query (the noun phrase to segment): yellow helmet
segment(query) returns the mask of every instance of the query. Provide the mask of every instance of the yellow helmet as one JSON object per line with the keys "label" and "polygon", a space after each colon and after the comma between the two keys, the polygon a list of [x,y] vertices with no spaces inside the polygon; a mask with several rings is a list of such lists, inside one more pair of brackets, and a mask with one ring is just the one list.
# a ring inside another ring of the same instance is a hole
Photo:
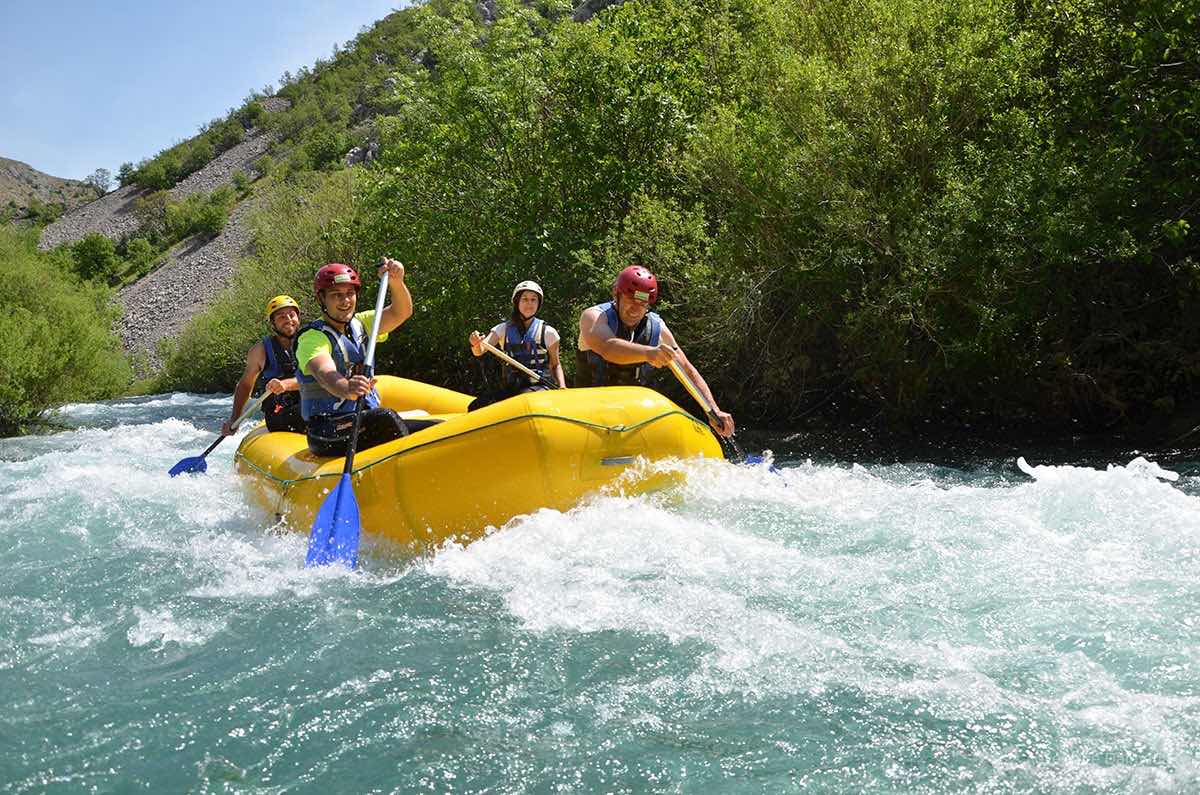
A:
{"label": "yellow helmet", "polygon": [[290,307],[295,308],[298,314],[300,310],[299,304],[291,297],[287,295],[278,295],[268,301],[266,305],[265,313],[267,321],[270,322],[272,317],[275,312],[283,308]]}

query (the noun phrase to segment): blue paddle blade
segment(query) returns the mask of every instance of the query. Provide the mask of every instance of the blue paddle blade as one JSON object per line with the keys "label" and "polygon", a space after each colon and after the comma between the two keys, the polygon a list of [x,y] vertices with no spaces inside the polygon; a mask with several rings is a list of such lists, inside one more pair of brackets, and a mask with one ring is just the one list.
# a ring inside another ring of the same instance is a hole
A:
{"label": "blue paddle blade", "polygon": [[312,528],[305,567],[341,563],[352,569],[356,566],[361,531],[360,514],[349,473],[344,473],[335,489],[326,497],[319,510]]}
{"label": "blue paddle blade", "polygon": [[[755,466],[764,464],[766,461],[765,457],[755,454],[749,454],[745,457],[744,464],[748,466]],[[781,474],[780,470],[770,463],[769,467],[769,471],[775,474]]]}
{"label": "blue paddle blade", "polygon": [[170,469],[168,474],[172,477],[185,473],[204,473],[207,469],[207,464],[204,456],[196,456],[182,459]]}

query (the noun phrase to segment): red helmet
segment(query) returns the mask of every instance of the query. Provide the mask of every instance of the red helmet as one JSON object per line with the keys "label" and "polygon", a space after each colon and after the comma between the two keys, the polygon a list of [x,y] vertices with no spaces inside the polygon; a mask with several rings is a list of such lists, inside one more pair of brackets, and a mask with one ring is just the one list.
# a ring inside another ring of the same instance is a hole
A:
{"label": "red helmet", "polygon": [[657,279],[650,271],[640,266],[632,265],[622,270],[614,285],[614,292],[621,294],[625,294],[652,304],[656,302],[658,295]]}
{"label": "red helmet", "polygon": [[352,267],[339,263],[331,263],[321,267],[317,272],[314,281],[314,289],[317,294],[325,289],[339,285],[350,285],[358,289],[362,284],[358,274]]}

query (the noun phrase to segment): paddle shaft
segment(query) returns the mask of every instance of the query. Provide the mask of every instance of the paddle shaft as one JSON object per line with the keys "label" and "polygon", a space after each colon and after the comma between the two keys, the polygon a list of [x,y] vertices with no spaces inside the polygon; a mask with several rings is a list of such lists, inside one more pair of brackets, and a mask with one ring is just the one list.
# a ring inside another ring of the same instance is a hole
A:
{"label": "paddle shaft", "polygon": [[268,397],[272,394],[268,391],[264,391],[264,393],[254,400],[238,417],[231,425],[232,430],[236,431],[244,421],[248,419],[250,415],[257,411]]}
{"label": "paddle shaft", "polygon": [[527,375],[534,380],[553,389],[559,389],[560,385],[548,378],[537,373],[485,341],[481,339],[480,343],[482,348],[486,351],[496,356],[511,366],[517,369]]}
{"label": "paddle shaft", "polygon": [[709,420],[719,426],[724,425],[716,413],[716,409],[682,368],[673,358],[669,365],[672,372],[689,393],[704,410]]}
{"label": "paddle shaft", "polygon": [[[372,377],[376,343],[389,281],[389,272],[385,271],[382,276],[373,319],[364,366],[364,374],[368,379]],[[361,415],[365,400],[365,395],[356,401],[353,423],[343,470],[343,475],[348,475],[352,472],[353,463],[361,421]]]}
{"label": "paddle shaft", "polygon": [[[677,361],[673,360],[668,364],[674,375],[703,409],[710,423],[719,428],[724,425],[717,413],[714,405],[708,400],[682,368]],[[730,445],[734,451],[731,460],[738,462],[747,460],[747,456],[732,436],[726,439],[717,433],[718,443],[722,445],[723,452],[726,444]]]}
{"label": "paddle shaft", "polygon": [[[241,424],[253,413],[259,409],[266,398],[271,393],[266,392],[252,402],[235,421],[231,426],[232,430],[236,431]],[[223,441],[227,437],[224,435],[219,435],[199,457],[204,458]]]}

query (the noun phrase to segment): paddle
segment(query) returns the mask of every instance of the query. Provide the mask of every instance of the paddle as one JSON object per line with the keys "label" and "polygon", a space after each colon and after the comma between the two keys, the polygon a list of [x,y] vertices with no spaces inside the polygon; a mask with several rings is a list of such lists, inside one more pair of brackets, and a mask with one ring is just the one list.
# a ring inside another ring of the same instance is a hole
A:
{"label": "paddle", "polygon": [[[711,424],[721,428],[723,424],[711,402],[704,395],[676,360],[672,359],[669,366],[673,374],[702,408]],[[726,439],[717,434],[718,441],[723,447],[726,442],[733,448],[734,454],[731,458],[736,463],[745,463],[752,464],[761,463],[763,459],[759,456],[747,456],[733,437]]]}
{"label": "paddle", "polygon": [[[226,435],[219,435],[201,455],[182,459],[171,468],[168,474],[172,477],[185,473],[204,473],[208,469],[205,457],[225,439]],[[231,427],[234,432],[252,414],[260,408],[263,402],[271,393],[264,391],[263,395],[254,400],[236,420]]]}
{"label": "paddle", "polygon": [[551,389],[557,389],[561,386],[555,381],[546,376],[539,374],[488,343],[484,340],[480,340],[481,347],[485,350],[500,358],[503,361],[527,375],[533,380]]}
{"label": "paddle", "polygon": [[[310,566],[342,563],[353,570],[356,566],[361,530],[360,512],[353,489],[351,475],[365,398],[360,397],[356,402],[352,429],[349,440],[342,474],[336,487],[324,500],[313,523],[305,565]],[[382,275],[363,371],[367,378],[372,378],[375,349],[390,274],[386,271]]]}

